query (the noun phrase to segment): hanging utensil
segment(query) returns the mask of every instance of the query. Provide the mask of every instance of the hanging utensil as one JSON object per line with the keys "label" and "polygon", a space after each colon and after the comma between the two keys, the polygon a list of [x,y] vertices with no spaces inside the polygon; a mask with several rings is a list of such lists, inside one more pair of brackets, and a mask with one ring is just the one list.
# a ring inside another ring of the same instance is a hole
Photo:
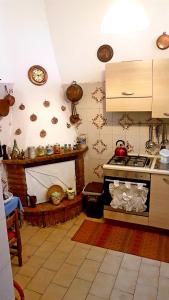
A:
{"label": "hanging utensil", "polygon": [[169,140],[167,138],[167,126],[168,125],[164,124],[162,126],[162,134],[161,149],[167,148],[166,147],[168,144],[169,146]]}
{"label": "hanging utensil", "polygon": [[153,125],[149,125],[149,139],[146,143],[145,146],[146,144],[146,149],[151,149],[155,147],[157,145],[152,141],[153,131]]}
{"label": "hanging utensil", "polygon": [[73,124],[77,123],[80,119],[79,114],[77,114],[76,105],[77,104],[71,103],[71,107],[72,113],[70,117],[70,122]]}
{"label": "hanging utensil", "polygon": [[156,136],[156,137],[158,145],[160,144],[160,130],[161,126],[159,123],[158,126],[157,124],[155,128]]}

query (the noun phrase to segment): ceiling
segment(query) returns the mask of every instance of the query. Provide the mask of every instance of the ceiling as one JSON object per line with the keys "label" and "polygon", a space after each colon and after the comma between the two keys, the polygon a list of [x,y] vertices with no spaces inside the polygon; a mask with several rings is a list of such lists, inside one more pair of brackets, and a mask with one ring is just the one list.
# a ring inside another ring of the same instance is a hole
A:
{"label": "ceiling", "polygon": [[169,49],[162,51],[156,47],[156,38],[165,31],[169,33],[169,0],[139,0],[145,10],[150,22],[149,28],[145,31],[126,34],[103,34],[101,31],[101,25],[103,18],[111,5],[116,0],[87,0],[83,1],[75,0],[64,0],[60,1],[54,0],[45,0],[46,9],[49,26],[54,48],[57,62],[61,77],[63,83],[69,83],[75,80],[78,82],[95,82],[104,80],[104,72],[105,64],[101,62],[97,59],[97,50],[101,45],[106,44],[111,45],[114,51],[114,55],[111,62],[125,60],[129,60],[155,58],[162,58],[169,57]]}

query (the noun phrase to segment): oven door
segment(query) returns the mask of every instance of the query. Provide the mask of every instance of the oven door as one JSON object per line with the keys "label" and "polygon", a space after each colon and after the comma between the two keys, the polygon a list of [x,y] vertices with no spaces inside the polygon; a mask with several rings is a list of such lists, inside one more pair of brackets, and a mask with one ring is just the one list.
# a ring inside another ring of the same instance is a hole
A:
{"label": "oven door", "polygon": [[131,178],[122,178],[113,176],[105,176],[104,179],[104,191],[102,197],[105,206],[106,205],[110,206],[113,210],[122,212],[135,214],[144,215],[144,212],[149,212],[150,187],[150,181],[148,176],[147,176],[146,180],[142,180]]}

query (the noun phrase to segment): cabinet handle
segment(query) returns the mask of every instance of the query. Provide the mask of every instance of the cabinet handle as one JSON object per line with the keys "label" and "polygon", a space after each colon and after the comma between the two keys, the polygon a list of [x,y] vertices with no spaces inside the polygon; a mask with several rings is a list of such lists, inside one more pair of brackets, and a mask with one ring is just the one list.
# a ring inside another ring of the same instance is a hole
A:
{"label": "cabinet handle", "polygon": [[166,116],[169,116],[169,113],[162,113]]}
{"label": "cabinet handle", "polygon": [[167,184],[169,184],[169,179],[163,178],[163,181]]}
{"label": "cabinet handle", "polygon": [[130,96],[135,94],[132,92],[122,92],[121,94],[126,96]]}

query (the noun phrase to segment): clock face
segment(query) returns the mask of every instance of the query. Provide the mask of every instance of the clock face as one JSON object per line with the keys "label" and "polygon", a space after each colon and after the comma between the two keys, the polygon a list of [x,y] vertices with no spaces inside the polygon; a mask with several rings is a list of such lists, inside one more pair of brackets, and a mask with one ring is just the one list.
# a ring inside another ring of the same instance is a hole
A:
{"label": "clock face", "polygon": [[38,65],[34,65],[36,66],[32,66],[29,70],[28,73],[28,77],[31,82],[36,85],[41,85],[45,84],[48,78],[48,76],[46,70],[42,67]]}

